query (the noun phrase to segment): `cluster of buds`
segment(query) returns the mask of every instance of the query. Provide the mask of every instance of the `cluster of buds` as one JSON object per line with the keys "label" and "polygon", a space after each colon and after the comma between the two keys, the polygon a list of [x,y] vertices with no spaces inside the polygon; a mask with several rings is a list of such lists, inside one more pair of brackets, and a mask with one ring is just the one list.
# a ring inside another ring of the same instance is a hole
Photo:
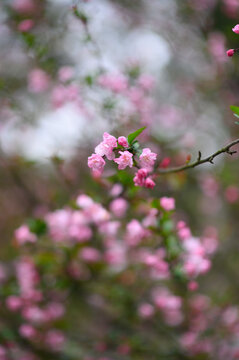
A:
{"label": "cluster of buds", "polygon": [[[157,155],[156,153],[152,152],[149,148],[145,148],[140,151],[139,150],[135,151],[134,143],[131,144],[125,136],[121,136],[117,139],[113,136],[105,132],[103,135],[103,140],[100,144],[96,146],[95,153],[88,157],[88,165],[92,170],[94,176],[101,176],[105,165],[106,164],[105,159],[112,160],[117,164],[119,170],[123,170],[128,167],[133,168],[131,167],[135,166],[139,169],[134,178],[134,182],[135,186],[139,186],[149,188],[154,188],[155,184],[150,175],[153,171]],[[138,162],[136,162],[135,156],[138,155]],[[116,155],[120,155],[120,156],[116,158]]]}
{"label": "cluster of buds", "polygon": [[[227,51],[227,55],[228,57],[232,57],[235,53],[239,51],[239,49],[230,49]],[[232,30],[234,33],[239,34],[239,24],[238,24],[233,28],[232,29]]]}

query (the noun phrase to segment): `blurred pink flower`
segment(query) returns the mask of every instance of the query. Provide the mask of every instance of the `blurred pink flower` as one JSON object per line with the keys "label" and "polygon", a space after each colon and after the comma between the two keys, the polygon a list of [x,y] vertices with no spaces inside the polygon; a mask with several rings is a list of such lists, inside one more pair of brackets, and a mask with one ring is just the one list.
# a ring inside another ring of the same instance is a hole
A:
{"label": "blurred pink flower", "polygon": [[88,164],[89,168],[90,168],[94,171],[96,171],[100,173],[103,171],[105,164],[105,162],[101,155],[96,154],[92,154],[89,158],[88,156]]}
{"label": "blurred pink flower", "polygon": [[19,31],[23,32],[27,32],[33,28],[34,24],[33,20],[29,19],[26,19],[19,23],[18,28]]}
{"label": "blurred pink flower", "polygon": [[54,330],[50,330],[46,333],[46,337],[45,341],[46,343],[50,348],[51,350],[56,351],[60,351],[64,345],[65,341],[65,337],[63,333],[61,331],[52,329]]}
{"label": "blurred pink flower", "polygon": [[72,79],[74,74],[74,69],[72,67],[68,66],[64,66],[60,68],[58,72],[58,77],[60,81],[65,82],[66,82]]}
{"label": "blurred pink flower", "polygon": [[140,317],[144,318],[148,318],[153,316],[152,315],[154,314],[154,308],[151,304],[147,303],[144,303],[140,305],[138,309],[138,314],[139,312]]}
{"label": "blurred pink flower", "polygon": [[22,324],[19,329],[19,331],[20,335],[26,338],[30,339],[36,336],[36,332],[35,328],[32,328],[34,327],[28,324]]}
{"label": "blurred pink flower", "polygon": [[37,238],[35,234],[30,231],[28,226],[26,225],[21,225],[15,232],[15,236],[16,240],[19,245],[23,245],[28,242],[33,243],[37,241]]}
{"label": "blurred pink flower", "polygon": [[48,89],[50,81],[50,79],[47,73],[41,69],[38,68],[31,70],[28,76],[28,88],[30,92],[35,93],[40,93],[45,91]]}
{"label": "blurred pink flower", "polygon": [[36,5],[34,4],[34,0],[14,0],[12,4],[12,8],[16,11],[20,13],[31,13],[35,11],[36,9]]}
{"label": "blurred pink flower", "polygon": [[174,198],[166,197],[162,197],[160,200],[160,204],[163,209],[167,211],[171,211],[175,209],[175,200]]}
{"label": "blurred pink flower", "polygon": [[125,199],[121,198],[118,198],[114,200],[110,203],[110,209],[112,213],[116,216],[121,218],[122,217],[124,216],[126,211],[128,207],[128,203]]}

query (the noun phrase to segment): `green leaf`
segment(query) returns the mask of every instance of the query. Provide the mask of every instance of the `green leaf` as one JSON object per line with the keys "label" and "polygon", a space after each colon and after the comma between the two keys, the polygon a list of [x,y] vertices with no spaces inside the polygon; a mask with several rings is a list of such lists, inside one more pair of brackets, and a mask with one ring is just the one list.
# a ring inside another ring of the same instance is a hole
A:
{"label": "green leaf", "polygon": [[36,39],[34,35],[30,33],[22,33],[22,36],[25,42],[29,48],[33,48],[34,47],[36,43]]}
{"label": "green leaf", "polygon": [[47,230],[47,226],[45,222],[43,220],[39,219],[29,219],[28,221],[28,225],[31,232],[36,234],[37,235],[41,235],[45,234]]}
{"label": "green leaf", "polygon": [[130,134],[129,133],[128,139],[128,143],[131,145],[134,140],[146,129],[146,125],[145,127],[143,127]]}
{"label": "green leaf", "polygon": [[230,108],[233,112],[235,116],[239,118],[239,107],[237,106],[230,106]]}
{"label": "green leaf", "polygon": [[235,124],[239,125],[239,122],[237,121],[236,120]]}

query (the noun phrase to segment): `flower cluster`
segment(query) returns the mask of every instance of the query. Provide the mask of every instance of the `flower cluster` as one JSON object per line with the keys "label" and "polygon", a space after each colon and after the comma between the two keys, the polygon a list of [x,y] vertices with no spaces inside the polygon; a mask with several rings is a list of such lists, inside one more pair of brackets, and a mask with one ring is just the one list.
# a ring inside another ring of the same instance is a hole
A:
{"label": "flower cluster", "polygon": [[[60,280],[58,274],[64,274],[65,281],[74,281],[82,284],[90,282],[94,277],[95,267],[99,268],[98,276],[115,279],[115,275],[119,276],[120,281],[129,281],[147,283],[146,300],[136,294],[137,310],[138,317],[142,321],[158,316],[163,316],[164,321],[167,326],[176,327],[182,323],[185,318],[183,297],[172,292],[167,286],[169,281],[173,281],[176,272],[180,271],[183,280],[191,292],[197,290],[198,286],[197,280],[198,276],[206,273],[210,268],[210,258],[217,248],[217,240],[209,237],[197,238],[193,237],[189,228],[184,221],[180,221],[176,224],[171,219],[172,215],[175,210],[175,202],[174,198],[163,196],[153,205],[149,202],[145,205],[128,220],[125,216],[130,207],[128,201],[121,196],[122,188],[120,184],[116,184],[109,190],[110,198],[106,207],[84,194],[79,195],[76,199],[73,207],[67,207],[47,213],[42,221],[46,224],[46,232],[41,236],[31,231],[27,225],[23,225],[15,231],[15,237],[18,245],[23,248],[43,246],[47,236],[52,260],[58,252],[58,259],[51,274],[44,274],[44,265],[36,265],[40,254],[35,259],[29,255],[21,257],[17,263],[16,270],[16,278],[18,291],[7,296],[5,302],[7,310],[13,313],[20,312],[20,323],[18,330],[19,335],[33,345],[56,353],[63,351],[64,345],[67,340],[67,335],[58,327],[68,310],[64,303],[66,288],[54,290],[55,286]],[[185,341],[186,334],[182,334],[182,346],[192,351]],[[42,287],[48,276],[50,280],[49,290]],[[112,137],[108,134],[104,139],[114,145]],[[146,161],[151,167],[153,159],[146,159],[142,157],[142,161]],[[99,149],[105,153],[105,144],[99,144]],[[104,299],[92,301],[100,302],[109,300]],[[112,158],[112,154],[108,152],[107,155]],[[132,271],[135,267],[136,272]]]}
{"label": "flower cluster", "polygon": [[[227,56],[230,57],[231,57],[239,50],[237,49],[229,49],[227,52]],[[239,34],[239,24],[237,24],[232,30],[235,34]]]}
{"label": "flower cluster", "polygon": [[[113,161],[118,164],[118,169],[123,170],[128,167],[131,168],[134,166],[141,168],[137,172],[134,178],[134,182],[135,186],[139,186],[154,189],[155,183],[149,174],[153,173],[157,154],[153,152],[148,148],[145,148],[140,151],[135,152],[133,145],[128,143],[127,137],[121,136],[117,139],[113,136],[105,132],[103,136],[103,140],[100,144],[96,146],[95,153],[91,155],[88,159],[88,166],[92,169],[94,176],[99,176],[102,174],[105,164],[105,158]],[[137,153],[138,157],[138,162],[137,164],[135,157]],[[118,153],[119,157],[115,158]]]}

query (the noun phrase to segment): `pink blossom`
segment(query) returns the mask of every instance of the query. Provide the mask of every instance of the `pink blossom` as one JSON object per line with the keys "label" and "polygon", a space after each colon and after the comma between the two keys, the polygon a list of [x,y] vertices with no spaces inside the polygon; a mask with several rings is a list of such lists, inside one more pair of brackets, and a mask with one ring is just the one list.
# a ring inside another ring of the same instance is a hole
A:
{"label": "pink blossom", "polygon": [[168,157],[167,157],[163,159],[160,164],[160,168],[166,168],[170,165],[171,159]]}
{"label": "pink blossom", "polygon": [[233,29],[232,27],[232,31],[237,34],[239,34],[239,24],[237,24]]}
{"label": "pink blossom", "polygon": [[101,257],[100,253],[97,249],[90,247],[84,247],[81,251],[79,255],[81,259],[83,259],[85,261],[90,263],[94,263],[99,261]]}
{"label": "pink blossom", "polygon": [[9,296],[6,300],[6,305],[8,309],[12,311],[16,311],[20,309],[22,305],[22,299],[20,297],[12,295],[13,296]]}
{"label": "pink blossom", "polygon": [[218,246],[218,242],[217,238],[209,237],[206,237],[202,238],[202,244],[204,248],[206,253],[210,255],[214,253],[215,253],[216,249],[217,251]]}
{"label": "pink blossom", "polygon": [[131,168],[133,165],[133,158],[132,160],[133,154],[128,151],[120,151],[118,152],[122,155],[118,158],[114,159],[114,163],[115,161],[118,165],[118,169],[121,170],[125,169],[128,165]]}
{"label": "pink blossom", "polygon": [[145,230],[142,226],[138,220],[134,219],[130,221],[127,226],[126,236],[125,240],[126,239],[127,244],[131,246],[135,246],[139,244],[145,235],[146,231]]}
{"label": "pink blossom", "polygon": [[28,242],[32,243],[36,242],[37,238],[35,234],[31,232],[30,231],[28,226],[26,225],[22,225],[22,226],[18,228],[15,232],[15,237],[19,245],[22,245]]}
{"label": "pink blossom", "polygon": [[139,158],[140,159],[140,163],[141,167],[147,169],[151,170],[153,167],[157,157],[157,154],[152,152],[149,148],[144,148],[142,153]]}
{"label": "pink blossom", "polygon": [[187,349],[189,349],[194,345],[195,345],[197,339],[197,335],[196,334],[192,332],[187,332],[189,333],[185,333],[181,336],[180,340],[181,346],[182,346]]}
{"label": "pink blossom", "polygon": [[139,169],[135,176],[133,180],[136,187],[137,186],[141,186],[143,187],[145,183],[145,180],[148,174],[148,170],[146,169]]}
{"label": "pink blossom", "polygon": [[22,315],[24,318],[32,323],[37,324],[41,324],[45,323],[48,319],[48,317],[47,313],[37,306],[30,306],[23,309]]}
{"label": "pink blossom", "polygon": [[188,283],[188,287],[189,291],[194,291],[198,289],[198,283],[195,281],[191,281]]}
{"label": "pink blossom", "polygon": [[230,203],[234,203],[238,201],[239,197],[239,188],[236,186],[230,185],[232,186],[228,186],[225,192],[225,196],[226,200]]}
{"label": "pink blossom", "polygon": [[126,259],[126,252],[124,247],[123,244],[115,241],[114,241],[110,243],[110,244],[107,248],[106,252],[105,253],[105,261],[113,267],[116,268],[120,268],[120,269],[125,265]]}
{"label": "pink blossom", "polygon": [[57,85],[59,86],[54,87],[51,94],[51,99],[52,105],[56,108],[61,107],[66,101],[67,96],[66,91],[67,93],[65,86],[61,85]]}
{"label": "pink blossom", "polygon": [[145,90],[149,91],[150,89],[151,91],[154,86],[154,78],[152,76],[148,75],[141,75],[139,79],[138,80],[139,85]]}
{"label": "pink blossom", "polygon": [[178,230],[178,235],[181,240],[184,240],[190,238],[192,236],[191,231],[188,227],[185,226],[185,227]]}
{"label": "pink blossom", "polygon": [[110,209],[115,216],[120,217],[120,218],[124,216],[127,209],[128,208],[128,204],[126,200],[122,198],[118,198],[114,200],[110,203]]}
{"label": "pink blossom", "polygon": [[33,69],[29,74],[28,79],[28,88],[30,92],[35,93],[40,93],[45,91],[48,89],[50,80],[48,75],[46,72],[39,68],[35,68],[37,69]]}
{"label": "pink blossom", "polygon": [[170,211],[175,209],[175,200],[174,198],[166,197],[162,197],[160,200],[160,204],[163,209],[167,211]]}
{"label": "pink blossom", "polygon": [[95,153],[98,155],[102,156],[106,156],[108,160],[113,160],[115,157],[115,155],[113,151],[114,148],[117,147],[117,139],[113,136],[105,132],[103,136],[103,140],[95,149]]}
{"label": "pink blossom", "polygon": [[68,229],[70,225],[71,217],[71,210],[67,209],[60,209],[62,210],[57,210],[48,214],[47,213],[46,220],[49,230],[50,236],[52,237],[54,241],[61,241],[59,242],[66,240],[68,237]]}
{"label": "pink blossom", "polygon": [[228,16],[232,18],[236,18],[237,20],[237,15],[239,7],[239,5],[238,0],[223,0],[224,5],[224,9],[223,9],[227,15]]}
{"label": "pink blossom", "polygon": [[122,193],[123,189],[122,185],[120,184],[115,184],[114,186],[113,184],[112,190],[111,188],[110,194],[112,197],[116,197],[120,195]]}
{"label": "pink blossom", "polygon": [[101,224],[100,223],[99,231],[104,235],[110,236],[109,237],[109,238],[113,237],[113,239],[116,235],[120,226],[120,222],[118,221],[108,221]]}
{"label": "pink blossom", "polygon": [[49,346],[51,350],[56,351],[60,351],[62,348],[64,344],[65,340],[64,334],[61,331],[57,330],[49,330],[46,335],[46,340],[45,340],[47,345]]}
{"label": "pink blossom", "polygon": [[145,186],[146,188],[153,189],[154,188],[156,184],[155,183],[150,177],[147,177],[145,181],[144,187]]}
{"label": "pink blossom", "polygon": [[138,314],[139,312],[140,317],[144,318],[148,318],[152,316],[154,313],[154,308],[151,304],[147,303],[144,303],[140,305],[138,309]]}
{"label": "pink blossom", "polygon": [[24,20],[21,22],[20,23],[18,26],[18,30],[22,32],[27,32],[32,29],[32,28],[34,25],[34,24],[33,20],[29,19],[25,19],[27,20]]}
{"label": "pink blossom", "polygon": [[94,203],[94,201],[88,196],[84,194],[80,195],[79,195],[76,200],[76,204],[80,207],[84,209],[90,207],[88,206],[92,206]]}
{"label": "pink blossom", "polygon": [[54,302],[47,304],[46,310],[47,316],[50,318],[48,319],[55,320],[61,318],[64,314],[65,313],[65,309],[63,305],[60,303]]}
{"label": "pink blossom", "polygon": [[30,298],[34,295],[35,285],[38,283],[39,279],[35,266],[31,259],[27,258],[25,258],[18,262],[17,267],[17,277],[20,288],[21,294],[24,298]]}
{"label": "pink blossom", "polygon": [[96,154],[92,154],[89,158],[88,156],[88,166],[94,171],[98,171],[96,172],[102,173],[103,169],[104,169],[105,163],[104,159],[100,155]]}
{"label": "pink blossom", "polygon": [[101,75],[98,80],[98,81],[100,85],[113,91],[113,92],[120,93],[125,92],[128,86],[128,82],[126,77],[124,75],[118,74],[111,74],[107,75]]}
{"label": "pink blossom", "polygon": [[181,311],[182,304],[182,300],[179,296],[175,296],[170,293],[166,288],[158,288],[160,289],[156,289],[153,293],[153,299],[155,304],[162,312],[167,323],[172,326],[176,326],[182,322],[183,318]]}
{"label": "pink blossom", "polygon": [[12,6],[14,10],[20,13],[33,13],[36,8],[35,3],[34,5],[34,0],[14,0]]}
{"label": "pink blossom", "polygon": [[72,79],[74,73],[74,69],[72,67],[68,66],[64,66],[60,68],[58,72],[58,77],[60,81],[65,82],[66,82]]}
{"label": "pink blossom", "polygon": [[121,135],[118,139],[118,143],[120,146],[127,147],[129,146],[128,142],[126,137],[122,136]]}
{"label": "pink blossom", "polygon": [[31,325],[27,324],[22,324],[19,329],[19,333],[24,337],[30,339],[36,336],[36,331]]}
{"label": "pink blossom", "polygon": [[227,52],[227,56],[230,57],[232,57],[234,55],[235,51],[234,49],[229,49]]}

